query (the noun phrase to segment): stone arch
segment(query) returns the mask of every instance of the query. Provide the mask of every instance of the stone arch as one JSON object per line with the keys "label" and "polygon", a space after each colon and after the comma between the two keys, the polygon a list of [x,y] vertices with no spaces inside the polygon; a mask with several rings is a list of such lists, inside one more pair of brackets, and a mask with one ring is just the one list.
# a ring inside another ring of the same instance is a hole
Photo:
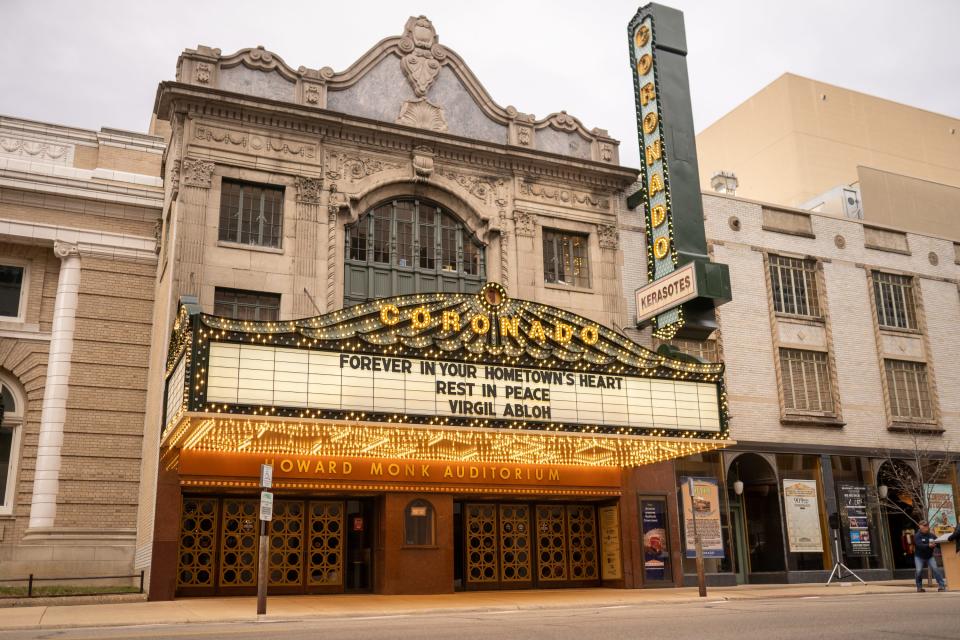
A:
{"label": "stone arch", "polygon": [[489,232],[494,231],[492,219],[453,190],[432,182],[423,182],[406,179],[398,179],[380,183],[350,197],[349,203],[350,217],[344,224],[353,224],[365,213],[382,202],[393,199],[407,197],[420,198],[432,201],[452,211],[483,244],[489,246],[491,240]]}

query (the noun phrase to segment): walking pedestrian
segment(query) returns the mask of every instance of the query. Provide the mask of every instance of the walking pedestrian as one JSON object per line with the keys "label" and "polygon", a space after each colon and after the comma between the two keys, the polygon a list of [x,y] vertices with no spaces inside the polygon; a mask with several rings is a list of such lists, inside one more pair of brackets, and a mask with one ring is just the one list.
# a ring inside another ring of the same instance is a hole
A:
{"label": "walking pedestrian", "polygon": [[915,534],[914,541],[915,550],[914,554],[916,587],[918,592],[924,592],[925,590],[922,585],[922,571],[925,566],[930,567],[938,584],[938,591],[945,591],[944,579],[934,556],[934,551],[937,545],[936,535],[931,532],[928,521],[923,520],[919,522],[919,531]]}

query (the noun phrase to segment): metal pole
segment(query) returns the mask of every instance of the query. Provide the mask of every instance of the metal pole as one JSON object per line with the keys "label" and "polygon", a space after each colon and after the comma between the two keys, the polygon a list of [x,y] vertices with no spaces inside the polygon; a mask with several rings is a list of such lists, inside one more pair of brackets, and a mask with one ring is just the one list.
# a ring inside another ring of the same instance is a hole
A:
{"label": "metal pole", "polygon": [[143,594],[144,590],[144,578],[145,570],[141,570],[140,573],[140,582],[139,593]]}
{"label": "metal pole", "polygon": [[31,573],[30,575],[29,573],[28,590],[28,598],[32,596],[34,575]]}
{"label": "metal pole", "polygon": [[266,602],[268,579],[268,547],[267,522],[261,519],[260,525],[259,550],[257,580],[257,615],[266,615]]}
{"label": "metal pole", "polygon": [[707,597],[702,541],[698,528],[697,513],[694,501],[695,489],[695,483],[693,478],[688,478],[688,491],[690,499],[691,512],[693,521],[695,548],[697,576],[699,597]]}

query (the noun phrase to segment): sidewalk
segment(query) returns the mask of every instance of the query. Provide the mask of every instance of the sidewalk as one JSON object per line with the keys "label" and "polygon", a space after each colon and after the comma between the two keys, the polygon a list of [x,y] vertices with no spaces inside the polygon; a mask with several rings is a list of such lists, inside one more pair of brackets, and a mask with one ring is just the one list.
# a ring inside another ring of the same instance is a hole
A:
{"label": "sidewalk", "polygon": [[[832,585],[748,585],[736,587],[710,588],[706,599],[699,599],[696,588],[673,588],[648,590],[592,589],[468,592],[438,595],[394,596],[366,594],[307,596],[270,596],[266,619],[281,620],[348,616],[352,617],[434,613],[438,612],[547,609],[616,606],[788,598],[913,592],[914,588],[911,581]],[[138,602],[61,606],[12,607],[0,610],[0,630],[24,629],[250,621],[256,619],[256,597],[233,597],[229,598],[187,598],[163,602]]]}

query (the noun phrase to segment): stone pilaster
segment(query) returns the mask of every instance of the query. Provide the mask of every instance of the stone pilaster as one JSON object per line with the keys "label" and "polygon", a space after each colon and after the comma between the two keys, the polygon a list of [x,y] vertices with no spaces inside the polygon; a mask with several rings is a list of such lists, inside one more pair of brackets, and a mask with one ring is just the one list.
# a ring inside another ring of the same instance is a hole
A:
{"label": "stone pilaster", "polygon": [[54,253],[61,260],[55,304],[42,409],[29,524],[30,529],[53,527],[56,515],[63,436],[73,349],[73,340],[81,274],[80,255],[76,245],[57,241],[54,246]]}
{"label": "stone pilaster", "polygon": [[212,184],[212,178],[215,167],[213,162],[188,157],[183,159],[180,165],[180,190],[178,202],[178,222],[176,256],[174,257],[177,294],[200,296],[200,289],[203,278],[202,270],[205,233],[205,216]]}
{"label": "stone pilaster", "polygon": [[294,241],[293,318],[300,318],[317,315],[322,312],[314,305],[319,292],[313,290],[317,281],[317,249],[319,238],[318,226],[321,221],[321,195],[323,183],[322,178],[300,177],[295,180],[296,195],[295,237]]}

